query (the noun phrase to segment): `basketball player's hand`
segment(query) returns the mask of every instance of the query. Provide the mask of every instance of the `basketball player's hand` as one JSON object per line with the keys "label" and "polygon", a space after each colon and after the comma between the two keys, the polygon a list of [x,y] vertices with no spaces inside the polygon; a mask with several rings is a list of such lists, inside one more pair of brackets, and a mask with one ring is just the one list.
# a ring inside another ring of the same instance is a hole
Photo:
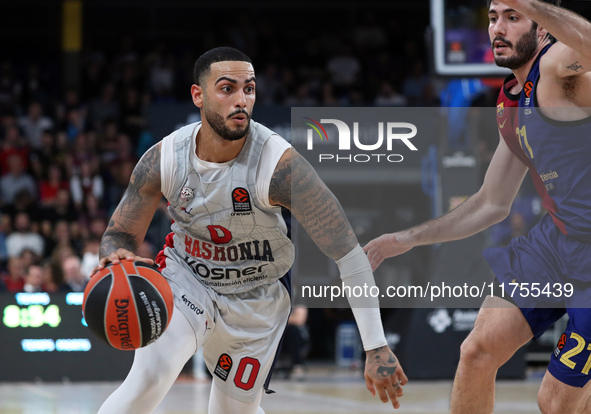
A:
{"label": "basketball player's hand", "polygon": [[141,261],[146,263],[150,265],[154,265],[154,260],[148,258],[144,258],[136,255],[128,250],[121,248],[104,257],[99,260],[99,264],[92,270],[91,275],[93,275],[97,272],[101,270],[105,267],[110,263],[114,264],[118,264],[122,260],[126,260]]}
{"label": "basketball player's hand", "polygon": [[403,396],[403,387],[408,381],[398,360],[392,352],[386,345],[382,347],[372,350],[366,352],[365,377],[367,387],[373,396],[377,393],[381,401],[385,403],[390,401],[395,409],[400,408],[399,398]]}
{"label": "basketball player's hand", "polygon": [[385,234],[377,238],[370,241],[363,249],[367,254],[370,263],[373,270],[377,269],[384,259],[402,254],[410,250],[413,246],[403,244],[397,237],[397,233],[388,233],[390,234]]}

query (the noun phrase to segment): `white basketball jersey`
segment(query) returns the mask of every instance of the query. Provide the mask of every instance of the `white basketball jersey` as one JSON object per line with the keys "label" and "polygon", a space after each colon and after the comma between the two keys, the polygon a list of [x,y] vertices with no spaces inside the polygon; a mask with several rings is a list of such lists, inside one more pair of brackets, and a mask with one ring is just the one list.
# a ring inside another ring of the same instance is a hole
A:
{"label": "white basketball jersey", "polygon": [[287,273],[294,261],[294,246],[287,236],[287,226],[280,207],[270,206],[268,199],[269,184],[275,167],[289,144],[275,133],[262,125],[251,120],[249,132],[242,149],[237,158],[228,163],[216,164],[200,161],[195,154],[195,140],[201,123],[190,124],[174,132],[162,140],[161,158],[162,192],[169,202],[168,211],[173,220],[172,232],[167,238],[164,255],[188,267],[192,272],[193,277],[219,293],[228,294],[241,292],[276,281]]}

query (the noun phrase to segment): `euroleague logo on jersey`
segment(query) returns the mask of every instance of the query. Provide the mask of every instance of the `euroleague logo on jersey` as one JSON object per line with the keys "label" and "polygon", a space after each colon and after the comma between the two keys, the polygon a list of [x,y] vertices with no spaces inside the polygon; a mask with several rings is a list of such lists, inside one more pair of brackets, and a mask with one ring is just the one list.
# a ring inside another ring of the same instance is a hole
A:
{"label": "euroleague logo on jersey", "polygon": [[252,211],[252,207],[250,197],[248,190],[242,187],[237,187],[233,189],[231,196],[232,196],[233,208],[234,213],[232,213],[233,216],[238,215],[247,215],[254,214]]}
{"label": "euroleague logo on jersey", "polygon": [[531,95],[532,90],[533,86],[533,84],[531,81],[527,81],[524,87],[525,96],[529,98]]}
{"label": "euroleague logo on jersey", "polygon": [[531,95],[533,88],[533,84],[531,81],[527,81],[524,86],[524,92],[526,97],[525,102],[525,106],[529,106],[530,102]]}

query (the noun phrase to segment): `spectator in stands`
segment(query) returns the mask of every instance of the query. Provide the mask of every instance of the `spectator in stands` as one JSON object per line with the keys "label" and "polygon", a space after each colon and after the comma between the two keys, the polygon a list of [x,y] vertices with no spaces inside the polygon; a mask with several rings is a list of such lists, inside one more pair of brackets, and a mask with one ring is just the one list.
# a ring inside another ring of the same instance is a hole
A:
{"label": "spectator in stands", "polygon": [[[90,232],[89,237],[97,237],[100,239],[106,230],[107,228],[107,216],[95,216],[90,222]],[[169,223],[170,226],[170,220]]]}
{"label": "spectator in stands", "polygon": [[[83,275],[87,278],[90,278],[92,270],[99,264],[99,258],[100,238],[93,236],[89,236],[85,241],[83,251],[81,267]],[[144,257],[148,257],[153,258],[153,256],[141,256]]]}
{"label": "spectator in stands", "polygon": [[2,207],[2,211],[10,220],[10,229],[12,229],[12,224],[16,219],[17,213],[24,212],[28,214],[31,222],[33,231],[37,231],[37,222],[39,218],[40,210],[38,203],[32,198],[30,193],[27,189],[22,189],[16,194],[12,204],[5,205]]}
{"label": "spectator in stands", "polygon": [[91,102],[89,109],[89,123],[91,128],[98,130],[105,120],[110,119],[119,119],[120,115],[120,110],[116,95],[115,85],[111,82],[108,82],[103,85],[101,96]]}
{"label": "spectator in stands", "polygon": [[118,141],[118,137],[120,132],[116,120],[112,119],[106,119],[103,123],[101,128],[98,131],[98,150],[100,154],[101,163],[107,164],[111,163],[116,157]]}
{"label": "spectator in stands", "polygon": [[69,110],[68,110],[64,124],[61,126],[61,130],[65,132],[69,143],[74,142],[78,135],[84,133],[86,129],[86,119],[83,113],[78,109],[74,108]]}
{"label": "spectator in stands", "polygon": [[8,258],[8,256],[6,244],[5,222],[4,215],[0,214],[0,269],[1,269]]}
{"label": "spectator in stands", "polygon": [[63,178],[63,173],[60,167],[53,163],[49,168],[47,175],[40,183],[39,198],[41,205],[45,207],[50,207],[54,206],[59,191],[63,189],[67,190],[69,187],[68,181]]}
{"label": "spectator in stands", "polygon": [[42,214],[44,218],[54,223],[63,220],[69,222],[77,221],[78,217],[78,213],[71,202],[70,193],[69,189],[64,187],[58,189],[52,204],[43,209],[43,213]]}
{"label": "spectator in stands", "polygon": [[321,104],[324,106],[338,106],[339,102],[337,98],[335,97],[333,85],[329,82],[325,82],[322,86],[321,95]]}
{"label": "spectator in stands", "polygon": [[403,94],[408,100],[408,106],[431,106],[433,103],[433,93],[430,79],[425,70],[424,60],[418,59],[413,62],[410,72],[409,72],[403,81],[402,90]]}
{"label": "spectator in stands", "polygon": [[5,286],[7,291],[15,293],[23,290],[24,284],[24,268],[22,264],[22,260],[18,257],[13,257],[8,260],[7,266],[7,270],[4,274],[0,275],[0,278]]}
{"label": "spectator in stands", "polygon": [[24,276],[24,280],[23,291],[29,293],[35,293],[44,291],[44,276],[42,267],[33,263],[25,268]]}
{"label": "spectator in stands", "polygon": [[0,178],[0,205],[5,204],[10,204],[14,202],[15,195],[22,190],[27,190],[33,198],[37,198],[37,186],[31,175],[25,172],[25,171],[22,159],[17,154],[13,154],[8,157],[8,166],[9,172]]}
{"label": "spectator in stands", "polygon": [[22,89],[22,84],[18,81],[14,75],[12,64],[7,58],[0,63],[0,116],[10,114],[14,112],[19,100]]}
{"label": "spectator in stands", "polygon": [[0,163],[1,175],[9,173],[9,165],[8,160],[11,155],[18,155],[20,158],[25,169],[28,165],[29,159],[29,149],[25,139],[21,134],[17,125],[13,124],[4,126],[3,140],[0,140]]}
{"label": "spectator in stands", "polygon": [[150,90],[155,101],[164,101],[171,100],[173,97],[175,69],[175,61],[172,54],[167,54],[158,59],[154,60],[150,69]]}
{"label": "spectator in stands", "polygon": [[71,247],[66,245],[67,246],[56,246],[51,255],[50,262],[52,279],[58,288],[59,289],[63,282],[64,278],[62,266],[65,259],[69,257],[74,255],[74,251]]}
{"label": "spectator in stands", "polygon": [[386,106],[390,107],[395,106],[404,106],[407,104],[407,100],[405,96],[400,94],[396,92],[391,83],[386,81],[382,83],[379,91],[374,101],[374,106]]}
{"label": "spectator in stands", "polygon": [[317,106],[318,102],[311,94],[309,85],[303,83],[298,86],[295,94],[287,98],[284,104],[291,107],[310,106]]}
{"label": "spectator in stands", "polygon": [[85,105],[80,101],[79,95],[76,89],[70,88],[66,90],[63,100],[57,104],[56,110],[57,124],[60,125],[60,129],[64,130],[67,122],[68,113],[72,110],[77,110],[80,117],[85,120],[87,116],[87,109]]}
{"label": "spectator in stands", "polygon": [[19,256],[22,262],[23,268],[27,269],[30,266],[39,263],[41,256],[37,254],[32,250],[27,248],[26,248],[21,251],[21,252]]}
{"label": "spectator in stands", "polygon": [[134,146],[137,145],[141,131],[145,123],[143,117],[143,107],[140,94],[137,89],[131,88],[125,90],[123,100],[121,106],[121,115],[120,124],[124,133],[129,136]]}
{"label": "spectator in stands", "polygon": [[345,45],[341,45],[337,54],[330,58],[327,63],[326,68],[330,74],[332,83],[338,90],[339,95],[357,83],[359,74],[362,68],[359,59],[352,53],[351,48]]}
{"label": "spectator in stands", "polygon": [[82,272],[80,259],[76,256],[72,255],[65,258],[62,264],[63,279],[63,283],[60,285],[59,290],[65,292],[84,292],[88,279],[84,276]]}
{"label": "spectator in stands", "polygon": [[29,106],[27,115],[19,119],[19,124],[30,147],[34,149],[40,149],[42,145],[42,135],[45,130],[52,129],[54,125],[52,120],[48,117],[44,116],[41,104],[37,102],[33,102]]}
{"label": "spectator in stands", "polygon": [[32,250],[36,254],[40,256],[44,253],[44,242],[42,237],[37,233],[32,231],[30,219],[28,214],[24,212],[20,212],[16,216],[14,225],[15,229],[6,239],[6,244],[9,258],[14,258],[19,256],[23,250],[28,249]]}
{"label": "spectator in stands", "polygon": [[82,163],[75,171],[70,180],[70,187],[72,199],[74,205],[78,211],[83,211],[86,199],[91,196],[96,200],[102,199],[104,192],[104,183],[102,178],[95,169],[95,165],[91,163]]}
{"label": "spectator in stands", "polygon": [[30,167],[35,179],[39,181],[46,175],[50,165],[56,163],[56,156],[57,152],[56,141],[56,136],[52,130],[45,130],[42,135],[42,139],[41,148],[31,151],[29,155]]}
{"label": "spectator in stands", "polygon": [[79,247],[81,248],[83,246],[78,246],[74,241],[71,231],[69,222],[65,220],[59,220],[54,227],[54,234],[55,248],[58,249],[64,247],[68,247],[73,250],[74,254],[78,253]]}
{"label": "spectator in stands", "polygon": [[39,63],[34,62],[28,65],[25,80],[22,84],[21,99],[21,106],[27,106],[34,102],[45,104],[49,101],[49,96],[46,79],[44,77],[39,67]]}
{"label": "spectator in stands", "polygon": [[81,230],[81,234],[83,238],[88,238],[91,232],[92,223],[94,219],[100,219],[104,220],[106,217],[105,211],[101,207],[97,198],[91,193],[90,193],[85,196],[84,203],[80,211],[79,218],[78,222]]}
{"label": "spectator in stands", "polygon": [[46,259],[47,260],[42,261],[41,266],[43,270],[43,288],[45,292],[54,292],[58,291],[58,286],[55,282],[53,277],[53,273],[51,263],[51,261]]}
{"label": "spectator in stands", "polygon": [[90,164],[90,168],[98,168],[100,161],[100,157],[97,153],[96,142],[97,137],[95,131],[89,131],[87,132],[78,134],[68,155],[69,157],[68,165],[70,174],[75,173],[83,164]]}

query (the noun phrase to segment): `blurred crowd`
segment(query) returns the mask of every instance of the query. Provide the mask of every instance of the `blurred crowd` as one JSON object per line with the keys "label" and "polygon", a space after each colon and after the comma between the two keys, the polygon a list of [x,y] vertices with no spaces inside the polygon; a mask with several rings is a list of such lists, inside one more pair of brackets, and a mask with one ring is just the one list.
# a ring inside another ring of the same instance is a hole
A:
{"label": "blurred crowd", "polygon": [[[124,193],[135,164],[143,152],[161,138],[152,136],[149,126],[149,111],[152,103],[187,102],[193,78],[193,64],[198,54],[210,47],[225,44],[240,48],[252,57],[257,73],[257,105],[308,106],[312,105],[343,106],[367,105],[386,106],[431,106],[437,103],[419,37],[409,36],[399,45],[399,30],[395,24],[376,24],[376,14],[368,12],[359,17],[355,27],[347,27],[346,35],[328,31],[317,38],[298,41],[267,22],[255,27],[244,20],[222,30],[224,37],[204,40],[197,49],[176,45],[173,49],[163,40],[147,47],[129,35],[122,35],[116,43],[100,48],[88,43],[80,55],[80,84],[72,88],[47,61],[26,59],[7,59],[0,62],[0,291],[81,291],[98,261],[99,243],[111,214]],[[147,235],[143,255],[152,258],[162,244],[170,223],[163,200]]]}

